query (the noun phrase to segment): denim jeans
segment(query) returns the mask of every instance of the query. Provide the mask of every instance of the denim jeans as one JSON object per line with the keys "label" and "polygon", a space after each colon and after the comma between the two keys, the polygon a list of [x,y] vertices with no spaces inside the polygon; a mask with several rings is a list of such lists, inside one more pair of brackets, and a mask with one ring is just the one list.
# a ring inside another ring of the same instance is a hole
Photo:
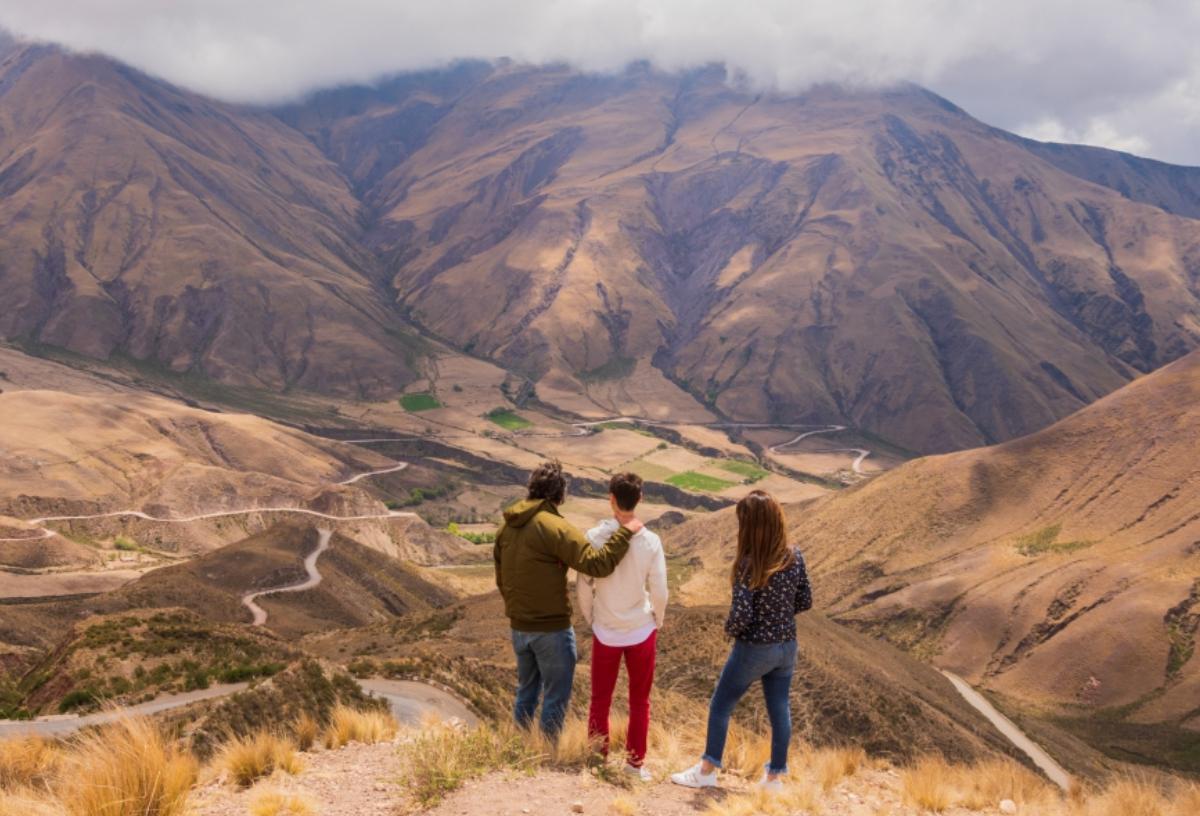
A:
{"label": "denim jeans", "polygon": [[553,632],[530,632],[512,631],[512,642],[517,661],[518,681],[513,717],[519,726],[528,727],[532,724],[539,700],[542,696],[541,728],[548,737],[556,738],[562,729],[571,695],[577,658],[576,640],[573,627]]}
{"label": "denim jeans", "polygon": [[735,643],[720,676],[710,704],[704,759],[720,768],[727,736],[730,718],[736,705],[755,681],[761,680],[772,733],[770,761],[767,770],[773,774],[787,773],[787,756],[791,736],[790,689],[797,653],[796,640],[772,644],[751,644],[739,640]]}

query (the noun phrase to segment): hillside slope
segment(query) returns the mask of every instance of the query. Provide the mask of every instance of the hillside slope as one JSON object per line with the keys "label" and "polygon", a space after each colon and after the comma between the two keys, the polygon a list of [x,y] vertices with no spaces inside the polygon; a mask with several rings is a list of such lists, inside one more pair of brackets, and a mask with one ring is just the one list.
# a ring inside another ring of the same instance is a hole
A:
{"label": "hillside slope", "polygon": [[351,398],[389,394],[418,378],[431,342],[417,338],[411,326],[537,381],[539,398],[578,413],[617,415],[631,404],[663,405],[669,414],[716,412],[747,421],[844,423],[925,453],[967,447],[1030,433],[1197,346],[1200,335],[1200,237],[1195,172],[1105,151],[1030,143],[981,124],[946,101],[915,87],[853,92],[820,86],[798,96],[753,95],[728,84],[719,68],[668,76],[637,66],[614,76],[580,75],[564,68],[472,63],[324,93],[278,111],[248,110],[199,97],[97,56],[76,56],[46,46],[21,46],[0,58],[0,293],[0,337],[134,362],[155,375],[283,391],[313,390]]}
{"label": "hillside slope", "polygon": [[1191,171],[1102,151],[1028,143],[984,125],[944,100],[915,87],[855,93],[822,86],[795,97],[753,95],[729,86],[719,68],[671,77],[636,67],[617,77],[583,76],[563,68],[466,65],[453,70],[401,77],[376,87],[328,91],[279,114],[309,135],[352,178],[372,217],[365,239],[380,256],[403,307],[421,326],[463,348],[492,357],[536,380],[543,398],[575,405],[569,395],[585,390],[599,411],[615,412],[628,396],[677,386],[739,420],[848,423],[927,453],[1007,439],[1042,428],[1130,379],[1188,352],[1200,339],[1199,225]]}
{"label": "hillside slope", "polygon": [[413,379],[420,347],[374,288],[372,257],[355,242],[358,204],[338,171],[308,140],[273,117],[207,100],[102,57],[73,55],[49,46],[24,46],[0,60],[0,240],[0,336],[59,347],[94,358],[129,357],[162,371],[207,376],[225,383],[281,389],[297,387],[356,396],[393,389]]}
{"label": "hillside slope", "polygon": [[26,516],[53,511],[96,512],[133,508],[170,517],[242,507],[295,505],[342,480],[367,471],[392,466],[394,462],[364,449],[317,437],[253,416],[205,411],[146,394],[78,395],[55,391],[23,390],[0,393],[0,411],[6,419],[0,427],[0,514]]}
{"label": "hillside slope", "polygon": [[[1156,724],[1193,729],[1200,725],[1200,661],[1195,648],[1200,612],[1200,469],[1194,445],[1200,433],[1200,353],[1193,353],[1040,433],[995,447],[916,460],[847,492],[789,510],[791,535],[804,548],[816,577],[818,604],[841,620],[886,637],[1015,700],[1106,723],[1098,739],[1111,739],[1123,721],[1133,730]],[[735,527],[726,513],[719,523],[692,524],[676,532],[682,548],[699,555],[710,569],[692,589],[719,582]],[[1171,751],[1161,733],[1150,754]],[[1182,746],[1180,759],[1194,768],[1195,758]],[[1137,732],[1147,741],[1155,739],[1149,730]]]}

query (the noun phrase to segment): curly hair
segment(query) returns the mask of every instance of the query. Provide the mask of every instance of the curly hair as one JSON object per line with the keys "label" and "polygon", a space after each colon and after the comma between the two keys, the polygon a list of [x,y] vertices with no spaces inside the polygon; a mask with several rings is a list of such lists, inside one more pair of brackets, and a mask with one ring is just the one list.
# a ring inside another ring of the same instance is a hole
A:
{"label": "curly hair", "polygon": [[542,463],[531,474],[528,481],[528,498],[547,500],[556,505],[561,505],[565,500],[567,485],[567,478],[563,471],[561,463],[555,460]]}

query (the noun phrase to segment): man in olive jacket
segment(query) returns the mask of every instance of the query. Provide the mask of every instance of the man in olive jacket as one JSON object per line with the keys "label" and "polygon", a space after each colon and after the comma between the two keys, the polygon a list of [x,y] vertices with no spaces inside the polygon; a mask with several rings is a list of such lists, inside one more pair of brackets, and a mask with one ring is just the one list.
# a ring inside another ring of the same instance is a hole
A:
{"label": "man in olive jacket", "polygon": [[520,727],[530,726],[543,691],[541,726],[545,734],[555,739],[561,730],[572,691],[577,654],[567,583],[568,568],[593,577],[606,577],[612,573],[629,548],[630,537],[643,526],[636,520],[629,523],[636,529],[622,527],[611,536],[603,548],[594,548],[581,531],[563,519],[558,510],[566,496],[566,478],[559,462],[541,464],[529,477],[528,497],[504,511],[504,522],[497,534],[494,552],[496,579],[512,629],[512,640],[519,675],[513,716]]}

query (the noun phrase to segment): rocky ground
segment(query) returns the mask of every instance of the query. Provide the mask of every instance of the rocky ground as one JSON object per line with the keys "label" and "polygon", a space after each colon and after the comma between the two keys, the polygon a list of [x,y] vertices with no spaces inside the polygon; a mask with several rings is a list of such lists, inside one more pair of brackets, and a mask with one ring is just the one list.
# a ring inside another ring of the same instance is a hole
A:
{"label": "rocky ground", "polygon": [[[340,749],[304,754],[304,770],[293,776],[278,774],[248,789],[239,789],[221,778],[212,778],[199,787],[193,799],[193,816],[236,816],[299,813],[344,816],[420,813],[439,816],[570,816],[577,813],[593,816],[693,816],[711,811],[732,816],[753,813],[741,801],[750,788],[738,780],[721,790],[693,791],[662,782],[628,787],[595,778],[590,773],[541,771],[530,776],[516,771],[497,772],[468,782],[434,807],[423,809],[412,806],[399,773],[396,752],[401,739],[373,745],[352,744]],[[866,768],[816,795],[821,816],[921,816],[925,811],[904,804],[899,773],[893,769]],[[309,811],[256,810],[274,792],[305,801]],[[969,816],[1002,812],[999,801],[991,810],[946,809],[947,816]],[[788,808],[785,812],[805,813],[802,808]],[[666,769],[655,768],[656,775],[665,775]]]}

